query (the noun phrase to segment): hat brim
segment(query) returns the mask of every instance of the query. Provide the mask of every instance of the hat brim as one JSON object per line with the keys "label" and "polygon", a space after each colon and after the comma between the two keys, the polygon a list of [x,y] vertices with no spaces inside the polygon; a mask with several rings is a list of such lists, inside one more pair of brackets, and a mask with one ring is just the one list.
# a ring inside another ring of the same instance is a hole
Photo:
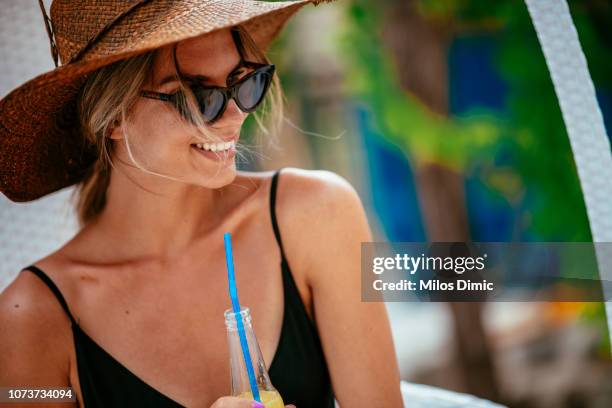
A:
{"label": "hat brim", "polygon": [[[0,101],[0,190],[9,199],[16,202],[31,201],[80,181],[96,158],[95,151],[85,143],[80,131],[75,103],[76,96],[87,74],[115,62],[173,43],[237,25],[243,25],[260,48],[265,51],[290,17],[305,4],[311,3],[318,4],[321,0],[304,0],[277,2],[266,2],[250,0],[229,0],[215,3],[215,14],[211,15],[210,2],[198,2],[187,10],[167,14],[168,18],[163,18],[135,25],[141,29],[133,35],[131,41],[111,41],[114,32],[109,31],[78,62],[61,66],[29,81],[14,90]],[[147,12],[125,18],[145,18]],[[172,2],[179,7],[182,2]]]}

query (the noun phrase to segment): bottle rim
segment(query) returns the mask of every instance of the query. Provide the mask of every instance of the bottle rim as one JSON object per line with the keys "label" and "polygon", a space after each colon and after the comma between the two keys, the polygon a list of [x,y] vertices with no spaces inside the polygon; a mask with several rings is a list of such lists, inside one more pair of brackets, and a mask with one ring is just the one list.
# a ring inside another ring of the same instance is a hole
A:
{"label": "bottle rim", "polygon": [[243,323],[250,323],[251,321],[250,309],[248,307],[242,306],[239,313],[235,313],[231,308],[224,311],[225,322],[226,326],[231,327],[236,327],[237,317],[239,315]]}

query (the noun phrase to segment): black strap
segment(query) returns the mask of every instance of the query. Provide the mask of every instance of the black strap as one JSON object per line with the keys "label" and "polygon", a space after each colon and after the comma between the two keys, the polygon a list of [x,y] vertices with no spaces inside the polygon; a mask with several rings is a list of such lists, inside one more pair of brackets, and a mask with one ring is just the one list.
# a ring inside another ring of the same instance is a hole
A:
{"label": "black strap", "polygon": [[55,296],[70,319],[73,324],[76,324],[75,320],[70,312],[66,302],[58,287],[55,284],[49,277],[49,276],[37,267],[33,265],[23,268],[32,272],[40,278],[51,290]]}
{"label": "black strap", "polygon": [[282,169],[278,169],[275,173],[272,178],[271,186],[270,199],[270,212],[272,224],[276,240],[279,246],[283,262],[285,260],[285,256],[283,248],[282,243],[280,232],[276,218],[275,210],[276,196],[278,182],[278,178]]}

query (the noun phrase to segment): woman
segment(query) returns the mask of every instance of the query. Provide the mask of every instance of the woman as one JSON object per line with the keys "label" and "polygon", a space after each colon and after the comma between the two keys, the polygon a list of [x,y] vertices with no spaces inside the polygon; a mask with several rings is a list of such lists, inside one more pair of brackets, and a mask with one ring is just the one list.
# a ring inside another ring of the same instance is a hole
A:
{"label": "woman", "polygon": [[[76,182],[77,210],[82,228],[67,244],[22,271],[0,296],[0,386],[73,387],[79,406],[224,407],[260,406],[230,396],[228,356],[222,312],[229,307],[222,234],[232,232],[236,273],[242,303],[250,307],[263,356],[272,381],[286,402],[301,407],[332,407],[334,396],[342,407],[401,407],[398,372],[384,304],[360,302],[360,242],[372,239],[358,195],[348,183],[332,173],[288,168],[272,174],[236,171],[235,156],[240,149],[240,130],[247,116],[260,105],[268,89],[278,84],[263,52],[289,16],[306,2],[261,3],[250,0],[201,2],[115,1],[103,8],[55,0],[47,29],[63,65],[17,89],[0,103],[3,157],[1,186],[4,194],[16,201],[28,201]],[[278,89],[268,109],[278,114]],[[18,106],[35,105],[25,116]],[[23,137],[33,138],[24,150]]]}

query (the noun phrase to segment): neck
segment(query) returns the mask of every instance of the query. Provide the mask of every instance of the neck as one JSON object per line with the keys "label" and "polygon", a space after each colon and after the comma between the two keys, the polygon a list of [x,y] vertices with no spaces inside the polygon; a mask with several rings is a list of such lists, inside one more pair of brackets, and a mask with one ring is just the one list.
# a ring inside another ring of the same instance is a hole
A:
{"label": "neck", "polygon": [[92,223],[111,245],[114,257],[166,259],[179,254],[204,233],[218,226],[222,218],[222,201],[224,189],[212,189],[164,179],[153,175],[141,177],[132,181],[121,171],[113,170],[107,193],[107,198],[104,210]]}

